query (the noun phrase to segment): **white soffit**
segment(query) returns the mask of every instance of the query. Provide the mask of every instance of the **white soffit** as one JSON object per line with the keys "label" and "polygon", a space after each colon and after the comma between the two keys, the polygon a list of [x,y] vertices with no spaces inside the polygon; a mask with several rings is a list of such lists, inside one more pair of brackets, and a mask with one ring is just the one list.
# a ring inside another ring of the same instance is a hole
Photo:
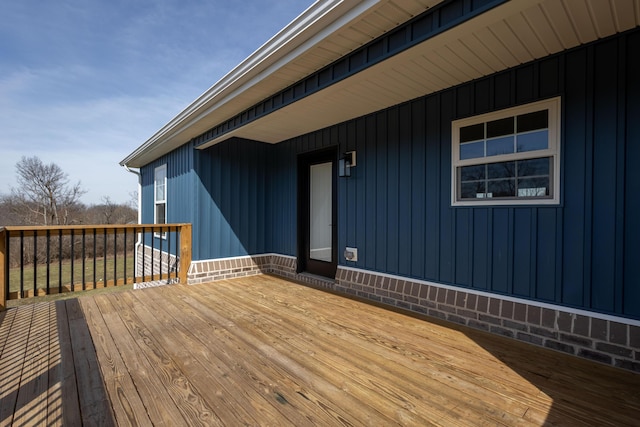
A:
{"label": "white soffit", "polygon": [[[640,0],[512,0],[362,72],[211,141],[199,148],[204,148],[235,136],[271,143],[275,143],[357,117],[570,48],[640,26]],[[200,97],[120,163],[133,167],[141,167],[261,101],[311,74],[437,4],[442,0],[324,0],[316,3]]]}
{"label": "white soffit", "polygon": [[640,0],[514,0],[504,4],[351,77],[209,142],[202,149],[233,137],[239,137],[271,143],[277,143],[290,138],[361,116],[462,83],[636,27],[640,25]]}

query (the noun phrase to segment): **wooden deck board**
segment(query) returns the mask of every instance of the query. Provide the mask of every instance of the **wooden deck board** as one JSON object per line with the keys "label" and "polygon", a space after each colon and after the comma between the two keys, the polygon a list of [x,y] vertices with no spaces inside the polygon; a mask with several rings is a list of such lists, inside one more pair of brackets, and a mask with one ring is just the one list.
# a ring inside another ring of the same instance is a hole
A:
{"label": "wooden deck board", "polygon": [[437,425],[454,426],[503,425],[634,425],[640,413],[640,375],[620,370],[433,319],[419,318],[298,285],[268,275],[195,286],[170,286],[94,296],[16,308],[0,314],[0,425],[297,425]]}

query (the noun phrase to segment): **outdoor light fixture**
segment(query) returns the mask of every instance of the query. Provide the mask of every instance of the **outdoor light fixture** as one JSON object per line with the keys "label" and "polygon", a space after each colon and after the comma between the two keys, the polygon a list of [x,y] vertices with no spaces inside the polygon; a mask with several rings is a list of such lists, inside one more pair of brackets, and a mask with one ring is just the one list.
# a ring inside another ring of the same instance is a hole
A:
{"label": "outdoor light fixture", "polygon": [[339,177],[351,177],[351,168],[355,166],[355,151],[351,151],[343,154],[339,160],[338,169]]}

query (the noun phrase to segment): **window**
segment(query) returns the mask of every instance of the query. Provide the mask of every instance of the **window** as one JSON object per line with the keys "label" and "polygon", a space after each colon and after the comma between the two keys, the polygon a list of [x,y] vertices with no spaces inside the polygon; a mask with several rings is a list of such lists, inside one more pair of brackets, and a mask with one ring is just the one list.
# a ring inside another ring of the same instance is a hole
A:
{"label": "window", "polygon": [[452,206],[474,205],[541,204],[554,204],[559,202],[560,106],[560,97],[548,100],[459,120],[452,122]]}
{"label": "window", "polygon": [[154,175],[154,224],[167,224],[166,211],[166,191],[167,175],[166,164],[156,168]]}

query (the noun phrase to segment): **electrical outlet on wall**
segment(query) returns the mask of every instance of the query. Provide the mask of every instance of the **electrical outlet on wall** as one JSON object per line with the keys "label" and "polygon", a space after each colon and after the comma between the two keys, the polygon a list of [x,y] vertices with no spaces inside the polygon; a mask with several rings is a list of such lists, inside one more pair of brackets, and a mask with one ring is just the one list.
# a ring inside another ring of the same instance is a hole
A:
{"label": "electrical outlet on wall", "polygon": [[346,247],[344,254],[344,256],[347,261],[356,262],[358,261],[358,252],[357,248],[354,248]]}

